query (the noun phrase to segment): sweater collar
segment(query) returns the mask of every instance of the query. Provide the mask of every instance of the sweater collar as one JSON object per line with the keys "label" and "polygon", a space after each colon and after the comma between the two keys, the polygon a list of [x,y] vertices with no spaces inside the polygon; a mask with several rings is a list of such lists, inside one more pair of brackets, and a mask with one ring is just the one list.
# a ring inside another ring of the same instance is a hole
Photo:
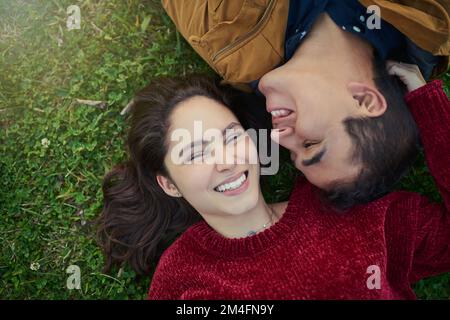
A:
{"label": "sweater collar", "polygon": [[185,232],[185,236],[189,236],[191,241],[209,253],[224,258],[234,258],[251,256],[257,254],[274,246],[288,236],[298,222],[300,213],[299,204],[295,195],[298,192],[293,192],[290,197],[287,207],[283,215],[275,224],[253,236],[238,238],[226,238],[213,229],[204,220],[194,225]]}

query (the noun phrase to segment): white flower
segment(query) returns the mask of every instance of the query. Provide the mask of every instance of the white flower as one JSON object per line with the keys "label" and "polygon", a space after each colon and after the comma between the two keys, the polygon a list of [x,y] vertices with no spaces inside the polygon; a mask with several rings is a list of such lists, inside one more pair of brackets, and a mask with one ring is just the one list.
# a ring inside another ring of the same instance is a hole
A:
{"label": "white flower", "polygon": [[50,142],[47,138],[43,138],[41,141],[41,143],[44,148],[48,148],[50,146]]}
{"label": "white flower", "polygon": [[30,269],[34,271],[35,271],[39,270],[40,266],[41,265],[37,262],[33,262],[32,264],[31,262]]}

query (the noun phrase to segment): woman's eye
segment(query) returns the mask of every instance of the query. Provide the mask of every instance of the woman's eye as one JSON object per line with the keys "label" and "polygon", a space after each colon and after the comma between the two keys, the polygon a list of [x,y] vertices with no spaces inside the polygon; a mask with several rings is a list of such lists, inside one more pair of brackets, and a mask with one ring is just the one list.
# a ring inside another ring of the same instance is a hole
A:
{"label": "woman's eye", "polygon": [[228,137],[226,141],[227,144],[231,142],[236,142],[237,140],[241,135],[241,133],[235,133],[237,134],[233,134],[233,135]]}
{"label": "woman's eye", "polygon": [[190,159],[191,160],[193,160],[202,156],[203,156],[203,152],[198,153],[194,154],[193,154]]}

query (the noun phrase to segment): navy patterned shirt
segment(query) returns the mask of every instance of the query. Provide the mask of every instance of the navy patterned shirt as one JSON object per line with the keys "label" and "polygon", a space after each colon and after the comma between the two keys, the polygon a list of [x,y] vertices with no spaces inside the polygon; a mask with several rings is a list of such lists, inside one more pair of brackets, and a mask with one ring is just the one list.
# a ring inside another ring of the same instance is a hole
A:
{"label": "navy patterned shirt", "polygon": [[431,54],[421,49],[415,45],[405,36],[393,26],[380,18],[380,28],[369,28],[373,23],[366,23],[374,13],[372,12],[367,13],[367,8],[362,5],[356,0],[291,0],[290,3],[288,20],[285,41],[285,61],[289,60],[293,55],[298,47],[311,29],[320,14],[327,13],[334,22],[344,30],[352,33],[368,41],[375,49],[383,60],[390,59],[417,64],[420,68],[425,78],[429,77],[438,59]]}

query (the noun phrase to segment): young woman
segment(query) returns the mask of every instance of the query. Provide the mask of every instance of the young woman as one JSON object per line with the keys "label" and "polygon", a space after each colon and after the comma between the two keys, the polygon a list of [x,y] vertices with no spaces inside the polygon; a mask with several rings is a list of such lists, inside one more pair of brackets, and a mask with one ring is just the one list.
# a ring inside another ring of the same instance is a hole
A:
{"label": "young woman", "polygon": [[[323,206],[314,187],[300,177],[288,202],[269,205],[263,199],[259,185],[259,168],[255,146],[233,113],[229,100],[211,83],[197,77],[178,80],[160,79],[136,96],[128,142],[130,161],[112,171],[105,177],[104,190],[105,206],[100,219],[100,234],[108,266],[127,262],[138,272],[148,272],[169,240],[180,231],[185,231],[162,255],[153,277],[149,293],[149,299],[376,299],[415,298],[410,284],[424,277],[450,270],[450,221],[448,211],[449,168],[437,165],[436,148],[448,149],[448,138],[433,136],[427,128],[431,121],[436,132],[444,133],[449,120],[448,101],[437,81],[414,92],[407,98],[415,114],[419,113],[423,121],[418,124],[424,132],[423,138],[431,171],[435,174],[447,207],[430,203],[419,195],[403,192],[393,193],[370,204],[354,208],[343,214]],[[211,139],[207,132],[218,128],[222,135]],[[401,68],[397,66],[391,70],[398,73]],[[194,139],[179,139],[187,135]],[[449,161],[448,151],[443,157]]]}

